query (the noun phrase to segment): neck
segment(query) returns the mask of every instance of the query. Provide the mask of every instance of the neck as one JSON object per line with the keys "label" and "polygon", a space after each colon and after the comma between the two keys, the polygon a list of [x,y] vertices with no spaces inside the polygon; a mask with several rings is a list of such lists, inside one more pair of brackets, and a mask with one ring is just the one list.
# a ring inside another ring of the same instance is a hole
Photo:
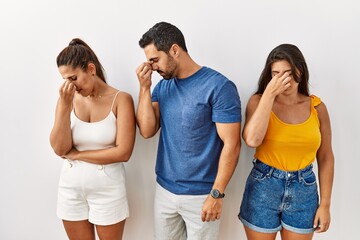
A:
{"label": "neck", "polygon": [[176,75],[176,77],[181,79],[186,78],[192,75],[198,71],[202,67],[199,65],[194,61],[193,61],[189,55],[188,54],[185,58],[179,61],[181,64],[179,65],[178,72]]}
{"label": "neck", "polygon": [[281,104],[288,105],[292,105],[297,104],[302,101],[302,95],[298,93],[290,95],[285,95],[281,94],[276,97],[276,101]]}
{"label": "neck", "polygon": [[94,82],[93,90],[92,91],[89,95],[88,97],[95,99],[98,99],[104,96],[105,92],[106,92],[107,84],[102,81],[101,79],[97,78],[96,79]]}

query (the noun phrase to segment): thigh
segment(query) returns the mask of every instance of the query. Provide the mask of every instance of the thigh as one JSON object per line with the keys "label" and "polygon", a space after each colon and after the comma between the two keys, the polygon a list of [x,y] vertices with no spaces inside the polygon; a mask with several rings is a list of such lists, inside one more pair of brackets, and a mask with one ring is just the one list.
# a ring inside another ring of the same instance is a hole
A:
{"label": "thigh", "polygon": [[277,233],[264,233],[258,232],[253,230],[248,227],[244,226],[244,227],[246,234],[248,240],[275,240]]}
{"label": "thigh", "polygon": [[123,235],[123,232],[126,220],[121,221],[121,222],[111,225],[104,226],[96,225],[97,234],[98,234],[100,240],[121,240]]}
{"label": "thigh", "polygon": [[69,221],[63,220],[63,224],[67,234],[69,240],[95,240],[95,236],[94,225],[92,224],[86,220],[80,221]]}
{"label": "thigh", "polygon": [[285,186],[283,181],[270,175],[265,171],[263,171],[254,167],[248,176],[240,209],[239,218],[244,225],[258,232],[269,233],[275,233],[281,229],[280,213],[283,199]]}
{"label": "thigh", "polygon": [[83,194],[81,186],[82,184],[80,179],[83,171],[81,164],[77,161],[70,161],[72,162],[64,161],[58,187],[57,212],[57,216],[61,219],[71,221],[81,221],[89,219],[89,209],[88,204]]}
{"label": "thigh", "polygon": [[207,222],[203,222],[201,219],[201,212],[204,202],[208,195],[182,195],[181,198],[181,203],[179,212],[185,222],[187,235],[188,240],[218,240],[220,220],[213,221]]}
{"label": "thigh", "polygon": [[289,185],[289,198],[285,202],[285,206],[282,216],[282,226],[288,230],[292,232],[303,234],[308,234],[314,231],[313,227],[313,223],[317,208],[318,208],[318,196],[316,180],[315,174],[311,173],[304,178],[299,181],[294,182]]}
{"label": "thigh", "polygon": [[97,169],[95,166],[90,166],[87,182],[87,185],[85,189],[87,202],[89,206],[89,221],[96,225],[105,226],[116,224],[126,219],[129,215],[129,210],[124,177],[125,174],[123,165],[115,163],[117,164],[99,165]]}
{"label": "thigh", "polygon": [[177,204],[178,200],[178,196],[175,195],[162,188],[159,184],[157,184],[155,193],[154,208],[154,217],[155,239],[158,240],[181,240],[186,239],[186,231],[185,224],[181,216],[178,212]]}
{"label": "thigh", "polygon": [[301,234],[289,231],[289,230],[283,228],[281,231],[281,234],[282,240],[294,240],[292,239],[301,240],[311,240],[313,237],[314,232],[306,234]]}

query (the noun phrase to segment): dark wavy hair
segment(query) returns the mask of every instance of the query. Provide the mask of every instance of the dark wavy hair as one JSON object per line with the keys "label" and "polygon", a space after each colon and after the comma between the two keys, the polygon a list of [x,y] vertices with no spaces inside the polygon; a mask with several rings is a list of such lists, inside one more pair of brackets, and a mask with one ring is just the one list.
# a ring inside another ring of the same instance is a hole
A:
{"label": "dark wavy hair", "polygon": [[164,22],[157,23],[145,33],[143,35],[139,42],[140,47],[143,48],[150,44],[154,44],[158,51],[163,51],[168,54],[172,45],[175,44],[179,45],[187,53],[187,50],[184,37],[181,31],[175,26],[169,23]]}
{"label": "dark wavy hair", "polygon": [[293,77],[295,81],[299,83],[298,92],[307,96],[309,96],[309,74],[307,65],[304,57],[299,48],[294,45],[290,44],[281,44],[272,50],[268,56],[263,70],[259,79],[258,88],[255,94],[263,94],[266,87],[272,78],[271,67],[273,63],[278,61],[285,60],[291,65],[291,72]]}
{"label": "dark wavy hair", "polygon": [[80,67],[79,68],[86,72],[88,68],[88,63],[93,63],[96,68],[96,75],[106,83],[105,75],[104,74],[104,70],[96,55],[93,51],[85,42],[78,38],[73,38],[68,46],[63,49],[59,54],[56,59],[57,65],[58,67],[63,66],[71,66],[74,68]]}

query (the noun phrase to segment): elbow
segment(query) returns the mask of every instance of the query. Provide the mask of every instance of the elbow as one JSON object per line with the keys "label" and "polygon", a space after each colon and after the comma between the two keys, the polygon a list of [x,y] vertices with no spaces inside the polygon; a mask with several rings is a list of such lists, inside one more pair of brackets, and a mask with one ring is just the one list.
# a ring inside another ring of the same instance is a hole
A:
{"label": "elbow", "polygon": [[244,141],[246,144],[248,146],[252,148],[256,148],[260,146],[262,142],[260,139],[254,137],[244,136],[243,137]]}
{"label": "elbow", "polygon": [[155,124],[140,124],[139,122],[137,123],[139,130],[140,134],[143,138],[148,139],[154,136],[157,132],[159,128],[160,127]]}
{"label": "elbow", "polygon": [[65,155],[71,150],[72,146],[72,144],[65,144],[60,141],[55,137],[52,135],[51,134],[50,140],[50,144],[55,154],[61,157]]}
{"label": "elbow", "polygon": [[128,162],[130,159],[132,155],[133,149],[132,147],[131,149],[123,153],[119,158],[120,160],[121,158],[121,162]]}
{"label": "elbow", "polygon": [[155,130],[155,134],[154,132],[146,131],[142,131],[140,128],[140,134],[144,139],[148,139],[154,136],[155,135],[156,131]]}
{"label": "elbow", "polygon": [[144,139],[148,139],[152,137],[153,137],[153,135],[141,134],[141,135]]}
{"label": "elbow", "polygon": [[130,159],[132,154],[132,150],[131,152],[127,153],[123,156],[123,162],[128,162]]}
{"label": "elbow", "polygon": [[70,151],[68,150],[63,148],[59,148],[53,147],[54,153],[59,156],[61,157],[65,155]]}
{"label": "elbow", "polygon": [[251,148],[256,148],[261,145],[261,144],[256,141],[253,141],[249,140],[251,141],[245,141],[245,142],[247,145],[248,146]]}

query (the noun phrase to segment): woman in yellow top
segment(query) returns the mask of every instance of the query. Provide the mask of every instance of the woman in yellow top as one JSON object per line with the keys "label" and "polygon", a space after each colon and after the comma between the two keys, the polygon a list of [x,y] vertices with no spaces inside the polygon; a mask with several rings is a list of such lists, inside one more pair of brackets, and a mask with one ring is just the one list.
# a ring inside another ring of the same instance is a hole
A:
{"label": "woman in yellow top", "polygon": [[[248,146],[256,148],[254,166],[247,180],[239,215],[249,240],[274,240],[278,231],[280,231],[282,239],[287,240],[293,239],[300,240],[312,239],[314,231],[319,232],[324,232],[328,229],[330,222],[330,203],[334,171],[334,158],[331,143],[331,129],[329,117],[325,104],[317,97],[309,94],[308,82],[309,76],[307,65],[301,52],[296,46],[289,44],[281,44],[271,51],[259,80],[258,90],[249,100],[246,111],[246,119],[243,134],[243,138]],[[318,193],[316,178],[312,170],[312,163],[317,159],[320,191],[320,200]]]}

